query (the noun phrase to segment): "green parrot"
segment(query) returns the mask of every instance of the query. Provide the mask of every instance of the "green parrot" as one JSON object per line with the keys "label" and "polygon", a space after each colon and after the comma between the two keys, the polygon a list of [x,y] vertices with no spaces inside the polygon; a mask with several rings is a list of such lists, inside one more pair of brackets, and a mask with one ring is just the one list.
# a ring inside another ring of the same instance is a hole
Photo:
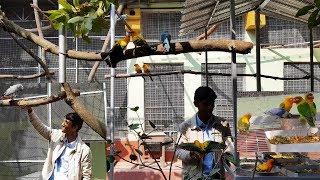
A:
{"label": "green parrot", "polygon": [[311,109],[311,111],[315,117],[317,114],[316,106],[313,100],[314,100],[314,97],[312,93],[308,93],[305,95],[305,99],[306,101],[309,105]]}
{"label": "green parrot", "polygon": [[306,121],[311,127],[315,127],[315,115],[312,111],[311,107],[309,105],[306,100],[304,100],[301,96],[297,96],[294,98],[294,102],[297,104],[297,108],[300,115],[300,119],[303,123],[304,122]]}

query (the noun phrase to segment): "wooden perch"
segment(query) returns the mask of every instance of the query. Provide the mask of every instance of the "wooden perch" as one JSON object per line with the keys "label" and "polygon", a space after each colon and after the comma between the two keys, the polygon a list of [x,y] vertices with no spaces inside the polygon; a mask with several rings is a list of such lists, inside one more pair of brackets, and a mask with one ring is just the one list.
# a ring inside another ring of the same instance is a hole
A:
{"label": "wooden perch", "polygon": [[[223,51],[228,52],[235,51],[236,53],[245,54],[249,53],[253,47],[253,43],[238,40],[221,39],[217,40],[204,40],[196,41],[198,40],[193,40],[186,42],[177,42],[171,44],[172,49],[169,53],[165,53],[162,43],[155,46],[150,50],[145,47],[139,47],[135,49],[130,49],[125,51],[125,56],[117,60],[118,61],[134,58],[145,56],[155,55],[174,54],[193,52],[210,51]],[[3,12],[0,9],[0,26],[6,31],[12,32],[44,48],[45,50],[54,54],[59,54],[58,46],[40,37],[35,34],[28,31],[9,20],[5,17]],[[106,53],[87,52],[71,50],[67,50],[66,56],[73,59],[85,60],[90,61],[101,61],[108,57],[112,52]]]}
{"label": "wooden perch", "polygon": [[[18,75],[4,74],[0,74],[0,79],[10,79],[8,78],[17,79],[32,79],[42,77],[47,75],[45,74],[47,73],[43,72],[39,74],[25,75],[26,76]],[[52,76],[54,73],[55,72],[51,71],[48,73]]]}
{"label": "wooden perch", "polygon": [[[43,98],[31,99],[28,100],[22,99],[17,100],[11,99],[0,100],[0,106],[28,106],[33,107],[47,104],[55,102],[63,99],[67,97],[65,92],[61,92],[57,95],[53,95],[48,97]],[[81,92],[77,91],[74,94],[74,96],[79,96]]]}
{"label": "wooden perch", "polygon": [[90,127],[96,132],[104,139],[107,140],[106,133],[106,124],[100,121],[90,113],[84,105],[77,99],[75,94],[68,83],[62,83],[62,85],[66,93],[67,98],[65,100],[68,105],[84,120],[89,127]]}

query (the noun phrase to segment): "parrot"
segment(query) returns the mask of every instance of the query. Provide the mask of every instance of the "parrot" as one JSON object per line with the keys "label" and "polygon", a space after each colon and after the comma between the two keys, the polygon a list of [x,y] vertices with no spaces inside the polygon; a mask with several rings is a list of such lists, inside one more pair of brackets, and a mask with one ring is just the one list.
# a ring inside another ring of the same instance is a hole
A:
{"label": "parrot", "polygon": [[16,97],[16,93],[18,93],[18,92],[23,90],[24,88],[22,84],[17,84],[10,86],[4,93],[1,97],[0,99],[14,99],[12,98]]}
{"label": "parrot", "polygon": [[317,114],[316,106],[313,100],[314,100],[314,97],[312,93],[308,93],[305,95],[305,99],[306,101],[309,105],[311,109],[311,111],[315,117]]}
{"label": "parrot", "polygon": [[290,111],[294,103],[294,98],[291,96],[287,96],[289,97],[285,97],[285,100],[284,98],[283,102],[280,103],[279,108],[282,108],[286,110],[287,111],[287,115],[285,117],[291,116]]}
{"label": "parrot", "polygon": [[[143,73],[148,74],[150,74],[151,68],[150,64],[144,63],[142,67],[143,71]],[[152,81],[153,81],[152,77],[150,76],[149,76]]]}
{"label": "parrot", "polygon": [[305,100],[300,96],[296,96],[294,99],[295,103],[297,103],[297,108],[300,115],[300,120],[303,122],[307,121],[307,122],[311,127],[315,127],[315,116],[312,111],[310,106],[309,105],[306,100]]}
{"label": "parrot", "polygon": [[105,61],[106,59],[107,64],[111,67],[116,67],[116,64],[125,58],[124,51],[130,40],[130,36],[126,35],[125,37],[119,40],[115,43],[111,49],[109,54],[107,53],[102,53],[101,56],[102,56]]}
{"label": "parrot", "polygon": [[274,116],[278,116],[280,118],[287,117],[289,113],[283,108],[273,108],[265,112],[265,114]]}
{"label": "parrot", "polygon": [[245,114],[238,120],[238,130],[241,132],[246,132],[248,131],[250,126],[250,122],[251,114],[249,113]]}
{"label": "parrot", "polygon": [[162,42],[165,49],[165,52],[169,52],[170,51],[170,47],[171,35],[166,31],[162,33],[161,36],[161,42]]}
{"label": "parrot", "polygon": [[141,74],[142,73],[142,69],[139,64],[134,64],[134,69],[137,74]]}
{"label": "parrot", "polygon": [[272,170],[274,162],[274,159],[270,159],[265,162],[260,164],[256,167],[256,171],[261,172],[270,172]]}

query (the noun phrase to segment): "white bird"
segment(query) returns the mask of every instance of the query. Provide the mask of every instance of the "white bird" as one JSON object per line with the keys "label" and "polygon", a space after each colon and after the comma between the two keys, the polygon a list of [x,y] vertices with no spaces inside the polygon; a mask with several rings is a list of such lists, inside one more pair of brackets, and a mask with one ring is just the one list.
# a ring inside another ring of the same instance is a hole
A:
{"label": "white bird", "polygon": [[6,90],[1,98],[2,99],[14,99],[12,98],[16,97],[17,94],[15,93],[19,93],[18,92],[23,90],[24,88],[22,84],[16,84],[11,86]]}

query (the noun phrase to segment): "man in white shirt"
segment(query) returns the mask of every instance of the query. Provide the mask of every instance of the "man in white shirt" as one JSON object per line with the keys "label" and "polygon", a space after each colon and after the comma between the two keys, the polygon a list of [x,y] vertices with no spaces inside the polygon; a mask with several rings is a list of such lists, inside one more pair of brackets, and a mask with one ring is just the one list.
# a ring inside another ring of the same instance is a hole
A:
{"label": "man in white shirt", "polygon": [[83,121],[78,114],[74,113],[68,113],[63,121],[61,125],[61,129],[51,129],[47,126],[43,124],[39,118],[32,109],[31,107],[25,107],[28,111],[29,118],[31,123],[34,127],[45,139],[49,140],[50,144],[48,151],[47,158],[44,164],[42,172],[42,179],[47,180],[79,180],[83,179],[88,180],[92,178],[92,174],[91,151],[89,147],[84,143],[78,135],[78,133],[82,126]]}

